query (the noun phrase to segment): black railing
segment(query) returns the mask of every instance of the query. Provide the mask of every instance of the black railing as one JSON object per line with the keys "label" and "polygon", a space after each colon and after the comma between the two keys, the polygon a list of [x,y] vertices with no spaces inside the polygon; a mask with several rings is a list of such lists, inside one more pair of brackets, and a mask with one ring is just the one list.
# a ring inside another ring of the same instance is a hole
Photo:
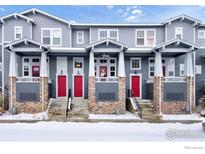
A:
{"label": "black railing", "polygon": [[71,109],[71,89],[69,89],[68,95],[68,99],[66,109],[66,120],[68,117],[68,113]]}
{"label": "black railing", "polygon": [[131,90],[133,89],[128,89],[127,92],[127,97],[134,100],[135,105],[136,105],[139,117],[142,118],[142,110],[138,101],[134,95],[133,91]]}

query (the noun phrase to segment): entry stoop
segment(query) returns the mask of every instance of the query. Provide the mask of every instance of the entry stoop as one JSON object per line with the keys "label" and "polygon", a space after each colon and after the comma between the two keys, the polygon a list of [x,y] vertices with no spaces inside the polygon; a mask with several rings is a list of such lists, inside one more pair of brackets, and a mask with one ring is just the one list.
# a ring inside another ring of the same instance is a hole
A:
{"label": "entry stoop", "polygon": [[68,112],[68,116],[67,120],[74,121],[88,120],[89,115],[88,104],[88,99],[72,99],[71,104],[71,111]]}

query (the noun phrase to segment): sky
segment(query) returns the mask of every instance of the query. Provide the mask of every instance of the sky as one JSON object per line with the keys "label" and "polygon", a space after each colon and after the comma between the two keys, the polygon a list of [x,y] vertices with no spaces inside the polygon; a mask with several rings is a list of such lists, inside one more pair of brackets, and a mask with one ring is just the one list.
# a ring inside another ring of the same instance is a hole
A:
{"label": "sky", "polygon": [[36,8],[44,11],[61,18],[67,20],[71,22],[84,23],[160,23],[167,19],[181,14],[185,14],[196,18],[200,20],[205,22],[205,6],[200,6],[194,5],[190,6],[176,5],[134,5],[130,6],[122,5],[84,5],[56,5],[58,6],[52,5],[20,5],[16,6],[8,5],[0,5],[0,17],[7,15],[11,13],[24,11],[31,8]]}

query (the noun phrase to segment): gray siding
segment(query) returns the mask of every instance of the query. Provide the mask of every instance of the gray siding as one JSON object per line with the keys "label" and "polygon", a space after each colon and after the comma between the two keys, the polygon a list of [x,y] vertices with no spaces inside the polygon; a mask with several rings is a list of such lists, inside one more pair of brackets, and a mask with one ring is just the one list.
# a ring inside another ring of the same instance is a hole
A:
{"label": "gray siding", "polygon": [[36,15],[32,14],[26,15],[30,18],[34,19],[37,24],[36,23],[33,27],[33,33],[32,31],[33,39],[34,40],[38,42],[41,42],[41,28],[61,28],[62,30],[62,46],[66,47],[70,47],[70,31],[71,33],[70,29],[67,24],[61,22],[53,19],[44,15],[37,13]]}
{"label": "gray siding", "polygon": [[[112,27],[108,27],[107,29],[118,29],[119,37],[119,42],[121,42],[128,46],[129,48],[133,48],[137,47],[135,45],[135,33],[136,29],[145,29],[148,27],[116,27],[118,28]],[[164,40],[165,33],[164,35],[164,27],[149,27],[149,29],[156,29],[156,44],[160,44],[160,43],[164,42],[165,38]],[[98,29],[105,29],[107,28],[105,27],[92,27],[91,30],[91,43],[93,43],[97,41],[98,41]]]}
{"label": "gray siding", "polygon": [[196,45],[197,44],[202,47],[205,47],[205,39],[202,39],[198,38],[198,31],[201,30],[205,30],[205,27],[200,27],[196,29],[195,37],[196,41]]}
{"label": "gray siding", "polygon": [[4,29],[4,41],[13,41],[14,39],[14,33],[15,35],[14,28],[16,26],[22,26],[23,36],[23,37],[30,38],[31,26],[30,28],[31,24],[27,23],[27,21],[23,19],[19,18],[17,20],[13,19],[8,20],[5,22]]}
{"label": "gray siding", "polygon": [[39,83],[17,83],[16,86],[16,100],[17,102],[28,101],[36,101],[36,102],[40,101],[40,96],[38,95],[40,95],[39,91],[40,91]]}
{"label": "gray siding", "polygon": [[[72,29],[72,47],[77,48],[86,47],[84,46],[89,44],[89,29]],[[77,44],[77,31],[83,31],[84,33],[84,43],[82,44]]]}
{"label": "gray siding", "polygon": [[175,27],[183,27],[183,39],[189,41],[189,42],[193,42],[194,40],[194,31],[192,25],[193,24],[185,21],[179,22],[181,21],[174,21],[169,25],[167,25],[167,40],[170,40],[175,39]]}
{"label": "gray siding", "polygon": [[8,83],[9,69],[10,57],[10,53],[9,52],[4,50],[4,83],[5,85],[3,86],[7,86],[8,89]]}
{"label": "gray siding", "polygon": [[0,43],[2,43],[2,26],[0,24]]}

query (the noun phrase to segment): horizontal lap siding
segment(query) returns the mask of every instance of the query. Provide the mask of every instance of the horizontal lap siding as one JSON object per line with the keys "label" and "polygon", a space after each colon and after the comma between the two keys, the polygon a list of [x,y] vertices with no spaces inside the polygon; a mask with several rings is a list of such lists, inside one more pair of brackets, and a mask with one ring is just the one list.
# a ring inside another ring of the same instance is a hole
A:
{"label": "horizontal lap siding", "polygon": [[167,40],[170,40],[175,39],[175,27],[183,27],[183,39],[188,41],[190,42],[194,42],[194,31],[192,25],[192,23],[184,21],[180,22],[181,21],[174,21],[169,25],[168,23],[167,28]]}
{"label": "horizontal lap siding", "polygon": [[44,15],[37,13],[36,15],[32,14],[26,15],[30,18],[34,19],[36,23],[33,27],[33,39],[38,42],[41,42],[41,28],[61,28],[62,30],[62,46],[66,47],[70,47],[70,33],[71,31],[67,24],[61,22],[53,19]]}
{"label": "horizontal lap siding", "polygon": [[[72,47],[77,48],[85,47],[85,46],[89,44],[89,29],[79,29],[75,30],[77,29],[72,29]],[[77,32],[79,31],[83,31],[84,33],[84,43],[82,44],[77,44]]]}

